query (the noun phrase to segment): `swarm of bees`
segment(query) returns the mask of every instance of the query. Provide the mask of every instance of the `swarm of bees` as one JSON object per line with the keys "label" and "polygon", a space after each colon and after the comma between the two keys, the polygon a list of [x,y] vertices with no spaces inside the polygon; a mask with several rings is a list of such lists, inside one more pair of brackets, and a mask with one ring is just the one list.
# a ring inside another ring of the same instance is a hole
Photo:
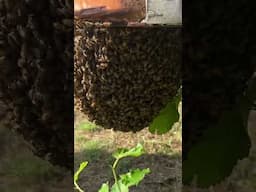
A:
{"label": "swarm of bees", "polygon": [[6,111],[0,115],[6,115],[1,119],[5,121],[6,125],[21,134],[33,147],[34,153],[39,156],[46,158],[54,164],[66,167],[73,170],[73,5],[63,0],[49,0],[36,2],[24,0],[18,1],[0,1],[0,26],[0,89],[1,109]]}
{"label": "swarm of bees", "polygon": [[180,86],[181,80],[181,28],[152,26],[138,27],[108,27],[101,23],[89,22],[79,19],[75,21],[75,59],[74,74],[75,96],[81,103],[82,111],[88,116],[91,121],[106,128],[112,128],[116,130],[136,132],[148,126],[151,121],[176,93]]}

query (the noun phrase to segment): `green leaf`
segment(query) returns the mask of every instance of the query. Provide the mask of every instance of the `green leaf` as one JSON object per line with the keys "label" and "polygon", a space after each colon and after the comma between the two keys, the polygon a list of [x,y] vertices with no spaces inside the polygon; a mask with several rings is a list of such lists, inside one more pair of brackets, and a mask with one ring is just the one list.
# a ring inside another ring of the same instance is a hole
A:
{"label": "green leaf", "polygon": [[109,187],[108,183],[104,183],[104,185],[103,183],[99,191],[97,192],[109,192]]}
{"label": "green leaf", "polygon": [[80,173],[81,173],[88,164],[88,162],[86,161],[81,163],[79,168],[75,174],[74,175],[74,182],[78,182],[77,181],[79,178]]}
{"label": "green leaf", "polygon": [[[112,187],[111,192],[129,192],[129,190],[128,186],[124,185],[121,181],[120,179],[118,182],[118,185],[116,182]],[[120,191],[119,189],[120,186]],[[119,188],[118,186],[119,184]]]}
{"label": "green leaf", "polygon": [[201,187],[208,187],[219,182],[229,175],[231,172],[238,159],[240,159],[248,155],[249,151],[250,142],[243,119],[239,111],[228,111],[230,112],[225,112],[218,125],[210,128],[207,130],[201,142],[192,148],[188,156],[188,159],[184,161],[183,166],[183,182],[186,184],[190,183],[193,179],[195,175],[197,180],[197,185]]}
{"label": "green leaf", "polygon": [[247,124],[249,112],[253,103],[256,99],[256,76],[249,83],[248,88],[245,95],[241,96],[240,101],[236,107],[233,110],[225,112],[216,126],[211,127],[206,131],[201,140],[202,141],[192,148],[188,155],[188,159],[183,162],[183,183],[188,184],[192,182],[195,175],[196,177],[197,185],[201,187],[208,187],[219,182],[231,174],[232,170],[236,164],[238,160],[248,156],[250,147],[250,140],[247,131]]}
{"label": "green leaf", "polygon": [[[118,185],[116,182],[112,187],[111,192],[129,192],[129,187],[136,185],[138,185],[140,181],[142,181],[146,174],[150,173],[150,171],[149,169],[145,169],[141,170],[139,169],[135,169],[137,170],[133,170],[130,172],[119,176],[122,179],[118,180]],[[120,186],[120,191],[119,189]]]}
{"label": "green leaf", "polygon": [[146,174],[150,173],[150,169],[148,167],[147,169],[143,169],[143,170],[138,169],[132,170],[132,171],[122,175],[120,175],[121,181],[123,184],[129,187],[136,185],[136,186],[142,181]]}
{"label": "green leaf", "polygon": [[124,148],[118,149],[114,154],[113,152],[113,157],[117,159],[120,159],[126,157],[136,157],[140,156],[145,152],[143,147],[139,142],[136,147],[129,149]]}
{"label": "green leaf", "polygon": [[150,125],[149,127],[149,131],[152,133],[163,134],[167,132],[172,128],[175,123],[179,121],[179,117],[180,117],[178,110],[178,107],[181,100],[181,94],[179,94],[171,100],[164,109],[161,110],[157,117],[155,117],[153,121]]}

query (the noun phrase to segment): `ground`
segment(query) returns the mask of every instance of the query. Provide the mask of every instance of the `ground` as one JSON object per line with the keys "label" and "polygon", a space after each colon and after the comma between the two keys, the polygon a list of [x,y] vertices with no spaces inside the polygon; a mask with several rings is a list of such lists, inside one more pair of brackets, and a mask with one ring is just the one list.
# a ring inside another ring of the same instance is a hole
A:
{"label": "ground", "polygon": [[[112,162],[111,154],[117,147],[131,147],[140,142],[145,146],[147,154],[140,158],[132,159],[128,159],[122,162],[119,168],[119,172],[125,172],[130,168],[134,167],[143,168],[150,168],[151,172],[139,186],[131,190],[131,192],[174,192],[181,191],[181,133],[180,124],[177,124],[175,128],[167,134],[161,136],[153,135],[146,129],[136,134],[128,133],[115,132],[97,127],[87,121],[85,116],[80,113],[76,113],[76,117],[75,132],[76,136],[75,149],[75,168],[77,168],[80,162],[87,160],[89,165],[82,174],[79,183],[88,192],[92,192],[97,191],[101,184],[109,180],[113,182],[109,166]],[[3,192],[20,192],[68,192],[73,191],[73,182],[72,175],[66,171],[58,167],[54,167],[47,162],[34,156],[23,139],[11,132],[0,124],[0,148],[1,152],[0,161],[0,191]],[[188,186],[183,188],[183,192],[255,192],[256,175],[255,164],[256,151],[254,146],[249,157],[240,161],[230,177],[221,183],[208,189],[200,189],[194,186]],[[252,111],[249,121],[249,128],[252,140],[256,142],[256,134],[255,130],[256,124],[256,111]]]}
{"label": "ground", "polygon": [[141,192],[145,191],[150,192],[181,192],[181,147],[181,122],[178,122],[169,133],[162,135],[157,135],[151,134],[147,128],[137,133],[127,133],[101,128],[89,122],[85,116],[76,110],[75,115],[75,168],[77,169],[79,165],[82,161],[89,161],[88,167],[83,171],[79,180],[80,186],[88,192],[97,192],[103,182],[104,183],[108,181],[113,182],[110,166],[113,161],[111,154],[118,148],[130,148],[136,146],[138,142],[143,145],[146,151],[146,154],[138,158],[132,158],[121,161],[118,171],[120,173],[124,173],[128,171],[132,168],[150,168],[151,172],[138,186],[131,189],[131,192]]}
{"label": "ground", "polygon": [[[240,160],[230,176],[224,181],[214,186],[212,186],[206,189],[202,189],[195,186],[183,186],[183,190],[181,190],[181,171],[182,167],[181,162],[181,124],[177,124],[175,128],[167,134],[161,136],[150,134],[148,130],[145,129],[135,134],[129,133],[115,132],[111,130],[105,130],[94,125],[88,122],[87,117],[76,111],[75,130],[75,168],[77,169],[79,164],[83,161],[89,161],[89,165],[83,172],[79,181],[80,185],[89,192],[96,192],[103,183],[109,180],[113,182],[109,166],[113,161],[110,154],[119,147],[133,147],[139,142],[144,145],[148,154],[138,159],[129,159],[121,164],[119,171],[121,172],[125,172],[130,168],[138,167],[141,168],[150,168],[151,172],[139,186],[130,190],[133,192],[142,192],[146,191],[151,192],[174,192],[178,191],[191,192],[256,192],[256,169],[255,171],[256,163],[255,159],[256,155],[256,147],[252,148],[250,157]],[[252,111],[250,116],[248,129],[251,133],[250,136],[252,141],[256,141],[256,134],[255,130],[256,124],[256,111]]]}
{"label": "ground", "polygon": [[69,192],[73,191],[73,175],[62,168],[53,166],[46,161],[34,156],[29,147],[23,139],[10,131],[10,130],[0,124],[0,148],[1,152],[0,159],[0,191],[3,192],[65,192]]}

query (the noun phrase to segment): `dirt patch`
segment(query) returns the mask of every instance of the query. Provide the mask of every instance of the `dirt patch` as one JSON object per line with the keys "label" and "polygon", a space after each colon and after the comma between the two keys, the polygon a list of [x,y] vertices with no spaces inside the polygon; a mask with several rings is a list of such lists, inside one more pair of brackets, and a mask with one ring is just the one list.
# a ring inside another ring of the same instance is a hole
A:
{"label": "dirt patch", "polygon": [[[118,171],[120,173],[125,173],[134,168],[150,168],[151,172],[150,174],[146,176],[144,180],[138,186],[131,189],[131,192],[143,192],[141,191],[154,192],[158,191],[161,192],[168,192],[172,191],[176,192],[181,191],[181,162],[181,156],[177,155],[172,156],[157,154],[148,154],[136,159],[127,159],[121,162]],[[84,171],[81,176],[79,182],[83,188],[90,192],[97,192],[100,187],[102,183],[109,181],[113,184],[113,181],[110,169],[111,157],[110,159],[111,154],[104,151],[98,151],[100,159],[92,161],[89,165]]]}

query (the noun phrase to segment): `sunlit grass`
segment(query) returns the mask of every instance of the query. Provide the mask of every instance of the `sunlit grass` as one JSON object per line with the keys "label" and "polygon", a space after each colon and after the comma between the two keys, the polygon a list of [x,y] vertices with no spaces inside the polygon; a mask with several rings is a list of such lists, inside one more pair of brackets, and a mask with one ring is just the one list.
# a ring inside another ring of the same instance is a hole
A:
{"label": "sunlit grass", "polygon": [[78,130],[82,130],[91,131],[96,129],[99,127],[97,125],[93,123],[88,121],[89,120],[84,120],[84,121],[80,123],[77,127]]}

